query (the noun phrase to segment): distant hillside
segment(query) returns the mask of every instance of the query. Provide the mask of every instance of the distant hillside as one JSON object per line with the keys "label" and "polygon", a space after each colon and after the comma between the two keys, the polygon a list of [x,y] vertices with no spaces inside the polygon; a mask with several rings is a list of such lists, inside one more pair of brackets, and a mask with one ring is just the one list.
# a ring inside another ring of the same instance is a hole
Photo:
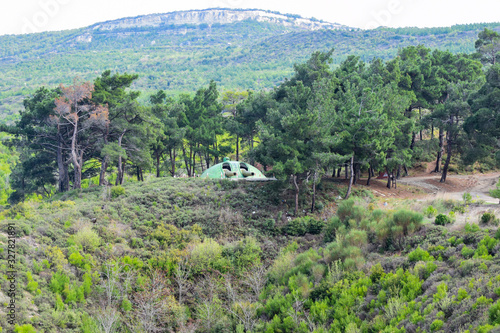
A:
{"label": "distant hillside", "polygon": [[68,83],[76,76],[91,80],[105,70],[137,73],[141,76],[134,88],[143,90],[143,101],[151,91],[162,89],[174,94],[184,91],[193,91],[213,79],[224,89],[256,89],[271,88],[291,74],[293,63],[304,61],[314,51],[335,48],[334,63],[338,64],[350,54],[355,54],[368,61],[375,57],[387,59],[394,56],[399,48],[409,45],[423,44],[429,47],[449,50],[453,52],[473,52],[477,33],[486,27],[500,31],[500,23],[465,25],[442,28],[420,29],[416,28],[394,29],[383,28],[366,31],[350,28],[339,24],[260,10],[208,9],[141,16],[100,23],[86,28],[57,32],[48,32],[36,34],[0,36],[0,121],[12,121],[19,110],[23,99],[41,85],[55,86],[61,83]]}

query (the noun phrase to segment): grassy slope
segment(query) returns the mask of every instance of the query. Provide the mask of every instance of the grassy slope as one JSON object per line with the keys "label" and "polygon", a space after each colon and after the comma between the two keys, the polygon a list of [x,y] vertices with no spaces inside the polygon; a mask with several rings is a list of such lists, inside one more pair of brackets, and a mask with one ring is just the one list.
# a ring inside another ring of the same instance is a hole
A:
{"label": "grassy slope", "polygon": [[[113,198],[118,192],[95,187],[79,192],[70,192],[41,203],[25,203],[3,212],[0,224],[2,245],[6,248],[7,222],[15,223],[18,240],[18,290],[23,292],[18,302],[18,324],[31,324],[41,332],[81,332],[80,326],[96,324],[84,315],[88,311],[95,319],[102,302],[103,263],[113,260],[130,265],[139,276],[148,274],[147,263],[166,272],[172,295],[177,295],[172,271],[180,257],[187,256],[193,289],[186,294],[184,304],[189,309],[191,325],[198,325],[199,331],[234,332],[240,322],[228,311],[221,310],[212,327],[208,328],[198,304],[208,298],[196,285],[205,283],[214,271],[231,274],[240,293],[255,306],[253,331],[308,331],[324,329],[375,332],[390,327],[404,327],[409,331],[436,330],[442,324],[445,331],[475,330],[489,322],[488,311],[500,290],[500,267],[497,262],[498,242],[493,238],[495,227],[491,231],[471,228],[450,232],[447,227],[434,226],[428,221],[421,227],[408,231],[408,236],[387,238],[394,210],[376,211],[377,201],[369,195],[353,207],[340,205],[336,220],[331,212],[337,208],[336,197],[345,190],[338,184],[327,182],[319,186],[323,218],[329,216],[320,235],[290,236],[298,228],[291,228],[287,216],[291,197],[275,183],[261,184],[163,178],[125,185],[123,194]],[[251,296],[243,283],[253,264],[261,262],[267,266],[268,283],[258,299]],[[199,240],[209,236],[221,244],[216,258],[206,257],[203,263],[195,254],[197,250],[210,251]],[[82,231],[91,229],[98,235],[100,246],[79,242]],[[55,271],[63,272],[71,281],[64,290],[54,287]],[[421,203],[393,200],[389,207],[413,207],[418,210],[424,207]],[[450,202],[434,202],[439,212],[446,213],[458,204]],[[122,306],[120,331],[125,331],[125,322],[133,316],[134,309],[126,311]],[[92,288],[82,293],[83,299],[73,293],[84,285],[90,275]],[[2,276],[0,298],[6,303],[7,280]],[[223,303],[228,300],[222,284],[216,293]],[[183,320],[176,318],[171,321],[178,329]],[[127,297],[134,301],[137,294],[132,289]],[[133,288],[145,288],[137,278]],[[301,302],[301,310],[294,307],[293,300]],[[6,250],[1,253],[5,270]],[[172,310],[180,305],[172,299]],[[302,204],[306,207],[308,198],[302,197]],[[2,315],[1,327],[8,327]],[[334,264],[340,258],[345,265]],[[258,249],[251,243],[256,239]],[[79,254],[86,258],[77,260]],[[409,254],[419,247],[423,249]]]}

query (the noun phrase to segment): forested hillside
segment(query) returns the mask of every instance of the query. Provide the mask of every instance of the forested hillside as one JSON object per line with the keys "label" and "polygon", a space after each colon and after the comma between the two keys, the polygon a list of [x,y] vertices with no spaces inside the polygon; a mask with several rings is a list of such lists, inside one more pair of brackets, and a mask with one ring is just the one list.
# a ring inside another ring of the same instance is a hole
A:
{"label": "forested hillside", "polygon": [[4,121],[12,121],[21,108],[22,99],[41,85],[52,87],[62,83],[68,84],[75,75],[88,80],[107,69],[123,72],[136,73],[140,76],[133,86],[144,91],[142,99],[149,93],[160,88],[174,95],[184,91],[194,91],[214,79],[222,89],[258,90],[264,88],[271,88],[292,74],[292,65],[307,59],[313,51],[334,49],[333,64],[337,65],[352,53],[367,61],[375,57],[388,59],[396,55],[399,47],[422,44],[428,47],[454,52],[472,52],[476,34],[485,27],[500,31],[499,24],[480,24],[427,29],[379,29],[367,31],[356,30],[340,25],[324,25],[323,29],[310,31],[307,27],[291,24],[296,17],[290,16],[284,21],[261,21],[250,19],[221,24],[214,21],[198,24],[186,23],[174,24],[169,21],[164,24],[147,26],[123,23],[131,21],[126,19],[75,30],[14,36],[0,36],[0,116]]}
{"label": "forested hillside", "polygon": [[[146,47],[150,28],[133,28],[113,37],[113,29],[85,30],[92,38],[76,40],[85,31],[63,32],[67,42],[32,49],[20,43],[3,65],[18,69],[31,63],[37,80],[55,80],[40,62],[51,59],[66,59],[49,68],[63,78],[49,85],[26,86],[16,121],[0,125],[0,260],[0,332],[212,332],[265,333],[492,332],[500,330],[500,207],[492,200],[500,198],[498,173],[488,174],[488,203],[464,189],[457,200],[437,198],[437,194],[399,183],[420,169],[440,176],[434,183],[452,188],[461,186],[452,175],[499,170],[500,160],[500,33],[479,25],[429,30],[442,36],[471,35],[470,44],[456,44],[455,52],[410,43],[433,38],[417,29],[361,31],[308,29],[280,25],[294,31],[272,35],[278,25],[245,21],[229,24],[231,29],[259,27],[269,35],[244,49],[235,37],[223,37],[224,25],[200,26],[169,27],[177,52],[168,64],[173,77],[161,76],[164,55],[159,47],[156,59],[143,55],[138,42],[151,54],[157,42]],[[195,177],[227,156],[256,165],[276,181],[262,182],[234,181],[229,173],[222,179],[212,180]],[[343,36],[361,40],[352,52],[324,42],[316,51],[316,42],[322,36]],[[237,80],[265,75],[271,71],[275,79],[258,81],[257,90],[229,89],[224,82],[227,75],[238,88]],[[403,40],[385,38],[386,48],[369,46],[370,36],[406,36]],[[152,72],[139,75],[127,60],[132,56]],[[217,72],[225,64],[237,69],[236,58],[248,72]],[[89,72],[77,70],[78,58],[87,62]],[[155,86],[154,75],[174,83]],[[309,50],[304,61],[295,62],[292,57]],[[211,69],[211,74],[193,75],[199,68]],[[187,80],[180,93],[176,80]],[[59,34],[42,34],[37,37],[52,39]],[[113,43],[121,44],[121,51],[111,51]],[[92,64],[85,54],[99,55]],[[70,59],[64,50],[74,43]],[[114,66],[93,71],[106,62]],[[283,73],[277,63],[290,64]],[[221,46],[216,52],[207,40]],[[204,30],[204,40],[193,36]],[[92,48],[95,40],[103,51]]]}

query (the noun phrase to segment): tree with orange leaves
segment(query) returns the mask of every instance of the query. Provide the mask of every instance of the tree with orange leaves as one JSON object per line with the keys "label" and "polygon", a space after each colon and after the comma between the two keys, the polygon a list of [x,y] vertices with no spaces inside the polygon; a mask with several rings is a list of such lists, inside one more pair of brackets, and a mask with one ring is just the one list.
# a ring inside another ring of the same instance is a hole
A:
{"label": "tree with orange leaves", "polygon": [[85,82],[81,83],[75,78],[73,85],[66,87],[61,84],[60,88],[62,93],[60,97],[55,100],[55,114],[54,119],[58,125],[65,125],[70,127],[70,136],[68,139],[70,150],[71,161],[73,165],[74,172],[73,189],[81,189],[82,170],[86,151],[95,143],[93,137],[90,133],[95,128],[99,128],[105,126],[109,123],[108,112],[108,107],[91,103],[92,93],[95,87],[89,82]]}

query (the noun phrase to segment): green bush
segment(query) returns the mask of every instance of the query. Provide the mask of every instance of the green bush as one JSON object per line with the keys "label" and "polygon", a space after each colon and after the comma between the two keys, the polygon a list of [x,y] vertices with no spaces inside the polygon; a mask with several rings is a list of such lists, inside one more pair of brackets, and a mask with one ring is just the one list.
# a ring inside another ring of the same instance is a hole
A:
{"label": "green bush", "polygon": [[59,271],[54,274],[53,275],[50,282],[50,288],[52,292],[57,293],[62,293],[65,288],[68,283],[69,285],[69,277],[64,274],[63,272]]}
{"label": "green bush", "polygon": [[350,199],[342,201],[339,205],[337,211],[337,215],[343,223],[347,226],[350,220],[352,220],[359,223],[367,214],[367,210],[363,206],[355,204],[354,198],[350,198]]}
{"label": "green bush", "polygon": [[491,212],[485,212],[481,217],[481,223],[484,224],[490,224],[490,223],[494,224],[498,224],[497,221],[496,216]]}
{"label": "green bush", "polygon": [[497,302],[491,305],[488,312],[489,316],[489,323],[495,325],[500,324],[500,303],[498,300]]}
{"label": "green bush", "polygon": [[450,224],[452,222],[449,216],[442,214],[438,214],[435,219],[435,223],[436,225],[440,225],[445,226],[443,225]]}
{"label": "green bush", "polygon": [[372,266],[370,270],[370,278],[372,282],[376,282],[385,275],[385,272],[381,264],[380,263],[376,263],[378,264]]}
{"label": "green bush", "polygon": [[27,274],[26,273],[28,283],[26,287],[26,290],[32,293],[33,292],[38,289],[38,283],[35,281],[34,280],[32,276],[32,273],[28,271]]}
{"label": "green bush", "polygon": [[125,194],[125,189],[120,185],[116,186],[113,186],[111,189],[111,196],[112,198],[116,198],[124,194]]}
{"label": "green bush", "polygon": [[301,217],[292,220],[285,226],[283,231],[288,235],[297,236],[302,236],[308,233],[315,234],[319,234],[323,230],[324,224],[322,221],[313,218],[309,216]]}
{"label": "green bush", "polygon": [[232,266],[239,268],[244,268],[249,267],[253,265],[258,265],[260,261],[261,248],[258,242],[252,237],[247,237],[242,240],[238,242],[230,244],[224,247],[222,251],[222,255],[230,261]]}
{"label": "green bush", "polygon": [[467,259],[471,258],[474,254],[475,253],[474,249],[468,248],[465,244],[461,251],[462,256]]}
{"label": "green bush", "polygon": [[215,240],[207,238],[202,243],[198,243],[191,251],[190,256],[190,261],[192,265],[193,270],[195,274],[201,273],[204,269],[205,270],[212,268],[218,268],[222,263],[222,248]]}
{"label": "green bush", "polygon": [[490,196],[494,197],[495,198],[500,199],[500,179],[496,185],[496,189],[490,190]]}
{"label": "green bush", "polygon": [[473,223],[472,224],[466,223],[464,227],[465,232],[468,233],[473,233],[477,232],[481,230],[477,224]]}
{"label": "green bush", "polygon": [[307,228],[307,232],[311,234],[319,234],[322,232],[324,225],[324,223],[320,220],[318,220],[311,218],[309,221]]}
{"label": "green bush", "polygon": [[423,219],[423,215],[409,210],[403,209],[394,213],[392,218],[393,222],[397,227],[401,227],[404,235],[408,235],[419,229],[422,223]]}
{"label": "green bush", "polygon": [[36,333],[36,329],[30,324],[27,324],[20,326],[16,324],[15,327],[14,332],[19,333]]}
{"label": "green bush", "polygon": [[445,323],[441,320],[437,319],[433,321],[430,326],[431,331],[436,331],[441,329],[444,324]]}
{"label": "green bush", "polygon": [[437,209],[436,209],[431,205],[424,210],[424,214],[429,218],[436,216],[438,213]]}
{"label": "green bush", "polygon": [[420,245],[418,248],[408,254],[408,258],[411,262],[422,261],[434,261],[435,259],[426,251],[420,248]]}
{"label": "green bush", "polygon": [[307,225],[306,221],[302,218],[298,218],[291,220],[283,229],[284,233],[285,233],[292,236],[302,236],[306,234],[307,230]]}
{"label": "green bush", "polygon": [[90,227],[85,227],[80,230],[74,235],[73,240],[75,244],[80,246],[86,251],[92,252],[101,244],[101,239],[97,233]]}
{"label": "green bush", "polygon": [[462,200],[463,199],[465,204],[468,205],[472,203],[473,203],[472,196],[469,192],[465,192],[462,196]]}
{"label": "green bush", "polygon": [[324,241],[326,243],[332,242],[335,238],[337,230],[342,226],[343,226],[343,224],[340,219],[336,216],[335,216],[329,220],[325,226]]}

